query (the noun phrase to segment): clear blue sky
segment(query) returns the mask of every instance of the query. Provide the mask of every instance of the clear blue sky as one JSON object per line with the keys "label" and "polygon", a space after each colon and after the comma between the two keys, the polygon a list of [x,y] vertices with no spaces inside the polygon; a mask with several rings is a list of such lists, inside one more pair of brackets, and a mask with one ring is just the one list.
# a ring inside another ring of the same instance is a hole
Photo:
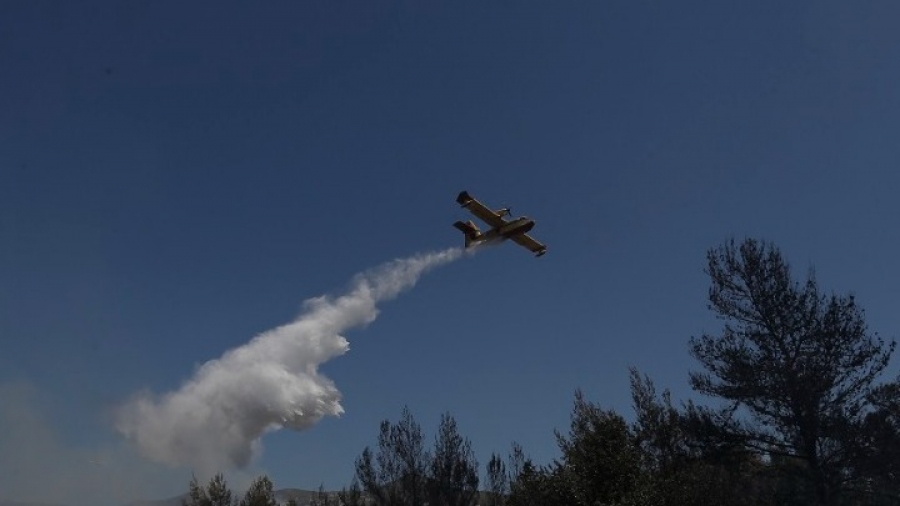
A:
{"label": "clear blue sky", "polygon": [[[899,329],[900,217],[900,35],[896,2],[286,2],[240,3],[12,1],[0,3],[0,382],[1,422],[0,490],[17,485],[14,499],[57,499],[58,490],[111,503],[183,492],[191,472],[139,462],[111,427],[111,411],[138,390],[169,391],[191,376],[196,366],[297,315],[305,298],[341,291],[355,273],[391,259],[462,243],[451,223],[466,216],[453,200],[463,188],[490,205],[536,218],[533,235],[550,246],[540,260],[513,245],[494,249],[428,274],[414,290],[385,305],[376,323],[347,334],[352,350],[323,367],[343,393],[346,413],[303,432],[282,431],[264,438],[265,453],[248,473],[268,472],[278,487],[341,487],[350,481],[355,457],[376,439],[379,420],[396,418],[407,404],[431,437],[442,411],[452,412],[482,463],[517,440],[541,464],[557,456],[552,429],[565,429],[575,388],[605,406],[629,415],[628,366],[636,366],[680,399],[688,398],[689,336],[719,328],[706,307],[705,250],[731,237],[754,236],[776,241],[801,274],[813,265],[824,288],[857,293],[873,331],[892,339]],[[134,485],[115,494],[88,489],[113,468]],[[28,476],[38,470],[57,481],[24,498]]]}

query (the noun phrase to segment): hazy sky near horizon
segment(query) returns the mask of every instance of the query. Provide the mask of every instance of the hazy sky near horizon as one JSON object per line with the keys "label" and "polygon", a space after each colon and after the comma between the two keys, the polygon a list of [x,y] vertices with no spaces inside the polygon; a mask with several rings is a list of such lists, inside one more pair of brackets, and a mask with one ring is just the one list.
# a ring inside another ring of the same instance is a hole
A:
{"label": "hazy sky near horizon", "polygon": [[757,237],[777,242],[800,275],[813,266],[823,288],[856,293],[873,331],[890,340],[899,334],[900,217],[900,37],[896,2],[428,2],[88,2],[9,1],[0,3],[0,410],[0,499],[115,504],[182,493],[192,471],[143,461],[113,428],[113,412],[136,393],[175,391],[205,362],[299,316],[305,299],[344,292],[356,274],[394,259],[462,244],[452,222],[468,218],[453,200],[463,188],[487,204],[536,218],[533,235],[550,247],[540,260],[514,245],[494,248],[428,272],[413,290],[381,305],[378,320],[345,333],[351,350],[321,367],[343,395],[344,413],[299,432],[284,430],[264,436],[262,455],[234,483],[266,471],[278,487],[339,488],[351,481],[354,458],[377,438],[378,423],[409,407],[431,439],[441,413],[451,412],[483,463],[516,440],[541,464],[557,456],[552,429],[565,429],[575,388],[602,405],[629,415],[628,367],[635,366],[679,399],[690,398],[688,338],[719,328],[706,306],[705,251],[730,238]]}

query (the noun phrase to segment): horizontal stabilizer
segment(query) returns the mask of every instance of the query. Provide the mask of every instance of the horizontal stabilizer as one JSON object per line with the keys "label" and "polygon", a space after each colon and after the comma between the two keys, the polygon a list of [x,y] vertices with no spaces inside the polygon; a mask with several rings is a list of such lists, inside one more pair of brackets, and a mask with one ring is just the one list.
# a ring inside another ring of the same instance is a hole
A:
{"label": "horizontal stabilizer", "polygon": [[467,234],[479,234],[480,232],[477,226],[476,227],[472,221],[466,222],[458,221],[453,224],[454,227]]}
{"label": "horizontal stabilizer", "polygon": [[479,240],[481,237],[481,233],[477,226],[472,221],[466,222],[458,221],[453,224],[453,226],[463,232],[465,236],[465,246],[468,247],[475,241]]}

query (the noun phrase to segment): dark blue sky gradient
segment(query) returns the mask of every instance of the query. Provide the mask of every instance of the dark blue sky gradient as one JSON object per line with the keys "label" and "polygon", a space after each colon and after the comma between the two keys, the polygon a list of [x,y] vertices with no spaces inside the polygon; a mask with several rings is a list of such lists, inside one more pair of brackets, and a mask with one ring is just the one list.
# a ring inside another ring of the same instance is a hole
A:
{"label": "dark blue sky gradient", "polygon": [[[857,293],[872,329],[889,338],[897,336],[900,158],[900,34],[895,27],[900,9],[894,2],[463,2],[290,2],[191,4],[173,2],[18,2],[0,3],[0,382],[32,384],[41,410],[66,446],[118,445],[109,412],[137,389],[175,389],[198,365],[295,316],[306,298],[340,291],[355,273],[394,258],[462,243],[451,223],[466,216],[452,200],[463,188],[493,207],[509,206],[538,220],[533,235],[550,246],[539,261],[514,246],[493,249],[427,275],[415,290],[384,306],[376,323],[348,334],[352,351],[323,368],[343,392],[346,414],[301,433],[281,432],[267,436],[259,467],[281,487],[341,487],[350,481],[354,457],[376,440],[378,422],[408,406],[431,435],[442,411],[453,413],[483,462],[516,440],[541,464],[557,456],[552,430],[566,427],[574,389],[583,387],[589,399],[629,415],[628,366],[636,366],[680,399],[689,397],[687,339],[719,327],[706,308],[705,251],[731,237],[759,236],[779,244],[800,275],[813,266],[825,288]],[[145,493],[163,498],[184,490],[191,473],[180,469]]]}

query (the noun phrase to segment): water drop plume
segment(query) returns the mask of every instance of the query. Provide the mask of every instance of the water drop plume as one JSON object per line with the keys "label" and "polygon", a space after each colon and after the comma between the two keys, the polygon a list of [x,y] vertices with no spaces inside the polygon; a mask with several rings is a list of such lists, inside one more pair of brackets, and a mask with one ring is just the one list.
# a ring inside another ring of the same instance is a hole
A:
{"label": "water drop plume", "polygon": [[294,321],[262,333],[244,345],[226,352],[221,357],[205,363],[178,390],[160,395],[144,392],[135,395],[116,411],[116,429],[135,443],[145,458],[173,465],[187,465],[203,473],[246,466],[261,449],[261,438],[266,432],[285,428],[303,431],[327,415],[337,416],[343,413],[340,393],[333,382],[318,371],[319,365],[349,350],[348,341],[340,333],[370,323],[378,316],[377,303],[391,299],[411,288],[426,271],[460,258],[462,249],[452,249],[396,260],[355,276],[348,291],[336,297],[321,296],[306,301],[304,312]]}

